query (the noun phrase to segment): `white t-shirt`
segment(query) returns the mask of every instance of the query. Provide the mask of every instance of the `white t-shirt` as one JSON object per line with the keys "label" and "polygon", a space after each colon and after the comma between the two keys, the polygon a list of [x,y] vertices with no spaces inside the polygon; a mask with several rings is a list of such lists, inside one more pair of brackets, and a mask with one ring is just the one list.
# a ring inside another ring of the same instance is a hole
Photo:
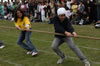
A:
{"label": "white t-shirt", "polygon": [[69,9],[71,9],[71,1],[67,1],[66,4]]}
{"label": "white t-shirt", "polygon": [[70,18],[71,14],[71,11],[70,10],[66,10],[66,14],[65,14],[67,18]]}

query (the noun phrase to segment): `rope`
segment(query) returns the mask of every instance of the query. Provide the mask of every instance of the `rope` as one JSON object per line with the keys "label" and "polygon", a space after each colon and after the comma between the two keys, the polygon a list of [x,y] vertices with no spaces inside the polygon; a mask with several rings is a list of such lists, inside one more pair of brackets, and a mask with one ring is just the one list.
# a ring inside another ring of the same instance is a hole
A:
{"label": "rope", "polygon": [[[56,33],[45,31],[35,30],[31,30],[29,31],[36,32],[49,34],[58,35],[65,36],[65,35],[60,33]],[[85,36],[77,35],[79,36],[75,38],[80,38],[93,40],[100,40],[100,38],[93,37]],[[14,27],[10,27],[0,26],[0,28],[12,29],[16,29]]]}

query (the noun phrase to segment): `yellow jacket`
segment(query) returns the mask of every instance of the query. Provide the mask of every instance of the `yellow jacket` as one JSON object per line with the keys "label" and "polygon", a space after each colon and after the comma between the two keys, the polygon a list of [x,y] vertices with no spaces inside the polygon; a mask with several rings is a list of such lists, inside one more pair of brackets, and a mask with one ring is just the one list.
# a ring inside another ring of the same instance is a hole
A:
{"label": "yellow jacket", "polygon": [[18,26],[22,29],[26,29],[26,27],[28,24],[30,29],[31,27],[31,25],[28,17],[24,17],[24,19],[22,21],[19,17],[16,23],[15,21],[15,26],[18,27]]}

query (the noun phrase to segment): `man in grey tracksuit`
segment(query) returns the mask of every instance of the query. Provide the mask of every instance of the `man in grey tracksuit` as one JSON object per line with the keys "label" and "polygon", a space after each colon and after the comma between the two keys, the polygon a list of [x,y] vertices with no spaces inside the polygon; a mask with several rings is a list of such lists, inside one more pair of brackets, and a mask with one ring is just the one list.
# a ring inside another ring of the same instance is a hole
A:
{"label": "man in grey tracksuit", "polygon": [[61,57],[57,62],[57,64],[61,64],[64,60],[66,57],[62,51],[61,53],[61,51],[58,47],[64,42],[66,42],[70,48],[71,49],[75,52],[75,53],[85,65],[86,66],[90,66],[90,64],[86,58],[77,46],[76,47],[71,37],[74,36],[72,37],[77,37],[77,35],[75,31],[74,33],[74,29],[71,24],[68,18],[66,17],[65,16],[66,11],[65,8],[61,7],[63,8],[59,8],[57,11],[57,17],[56,15],[53,19],[52,17],[52,22],[54,23],[55,33],[65,34],[63,36],[61,35],[55,35],[55,36],[54,40],[52,44],[52,48],[57,54],[58,55]]}

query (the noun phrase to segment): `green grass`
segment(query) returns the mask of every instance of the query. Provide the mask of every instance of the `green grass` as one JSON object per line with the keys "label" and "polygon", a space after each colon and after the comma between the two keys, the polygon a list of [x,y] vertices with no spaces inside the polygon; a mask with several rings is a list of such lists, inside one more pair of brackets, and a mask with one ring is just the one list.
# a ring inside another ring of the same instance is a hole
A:
{"label": "green grass", "polygon": [[[39,51],[39,55],[37,57],[33,57],[30,55],[26,55],[26,51],[17,45],[16,42],[19,35],[20,31],[16,30],[17,29],[12,29],[0,28],[0,41],[1,39],[4,43],[6,47],[4,49],[0,49],[0,66],[84,66],[80,61],[79,59],[74,59],[70,57],[74,57],[77,58],[77,57],[69,48],[65,43],[60,47],[63,52],[68,56],[68,58],[63,64],[57,65],[56,62],[59,58],[57,55],[55,55],[51,48],[51,45],[54,38],[54,36],[50,34],[34,32],[32,34],[31,39],[34,44]],[[93,40],[78,38],[73,38],[75,43],[81,50],[91,63],[91,66],[100,66],[100,50],[96,50],[92,48],[96,48],[100,49],[100,40]],[[98,37],[99,39],[100,35],[100,29],[95,29],[93,25],[81,26],[75,25],[73,26],[78,34],[81,35],[93,37]],[[49,25],[46,23],[32,23],[32,30],[38,30],[45,31],[54,32],[53,25]],[[10,27],[14,27],[14,23],[13,22],[5,21],[0,21],[0,26]],[[90,47],[88,48],[83,48],[83,45],[85,47]],[[97,63],[92,63],[94,62],[99,62]],[[82,47],[80,47],[81,45]]]}

